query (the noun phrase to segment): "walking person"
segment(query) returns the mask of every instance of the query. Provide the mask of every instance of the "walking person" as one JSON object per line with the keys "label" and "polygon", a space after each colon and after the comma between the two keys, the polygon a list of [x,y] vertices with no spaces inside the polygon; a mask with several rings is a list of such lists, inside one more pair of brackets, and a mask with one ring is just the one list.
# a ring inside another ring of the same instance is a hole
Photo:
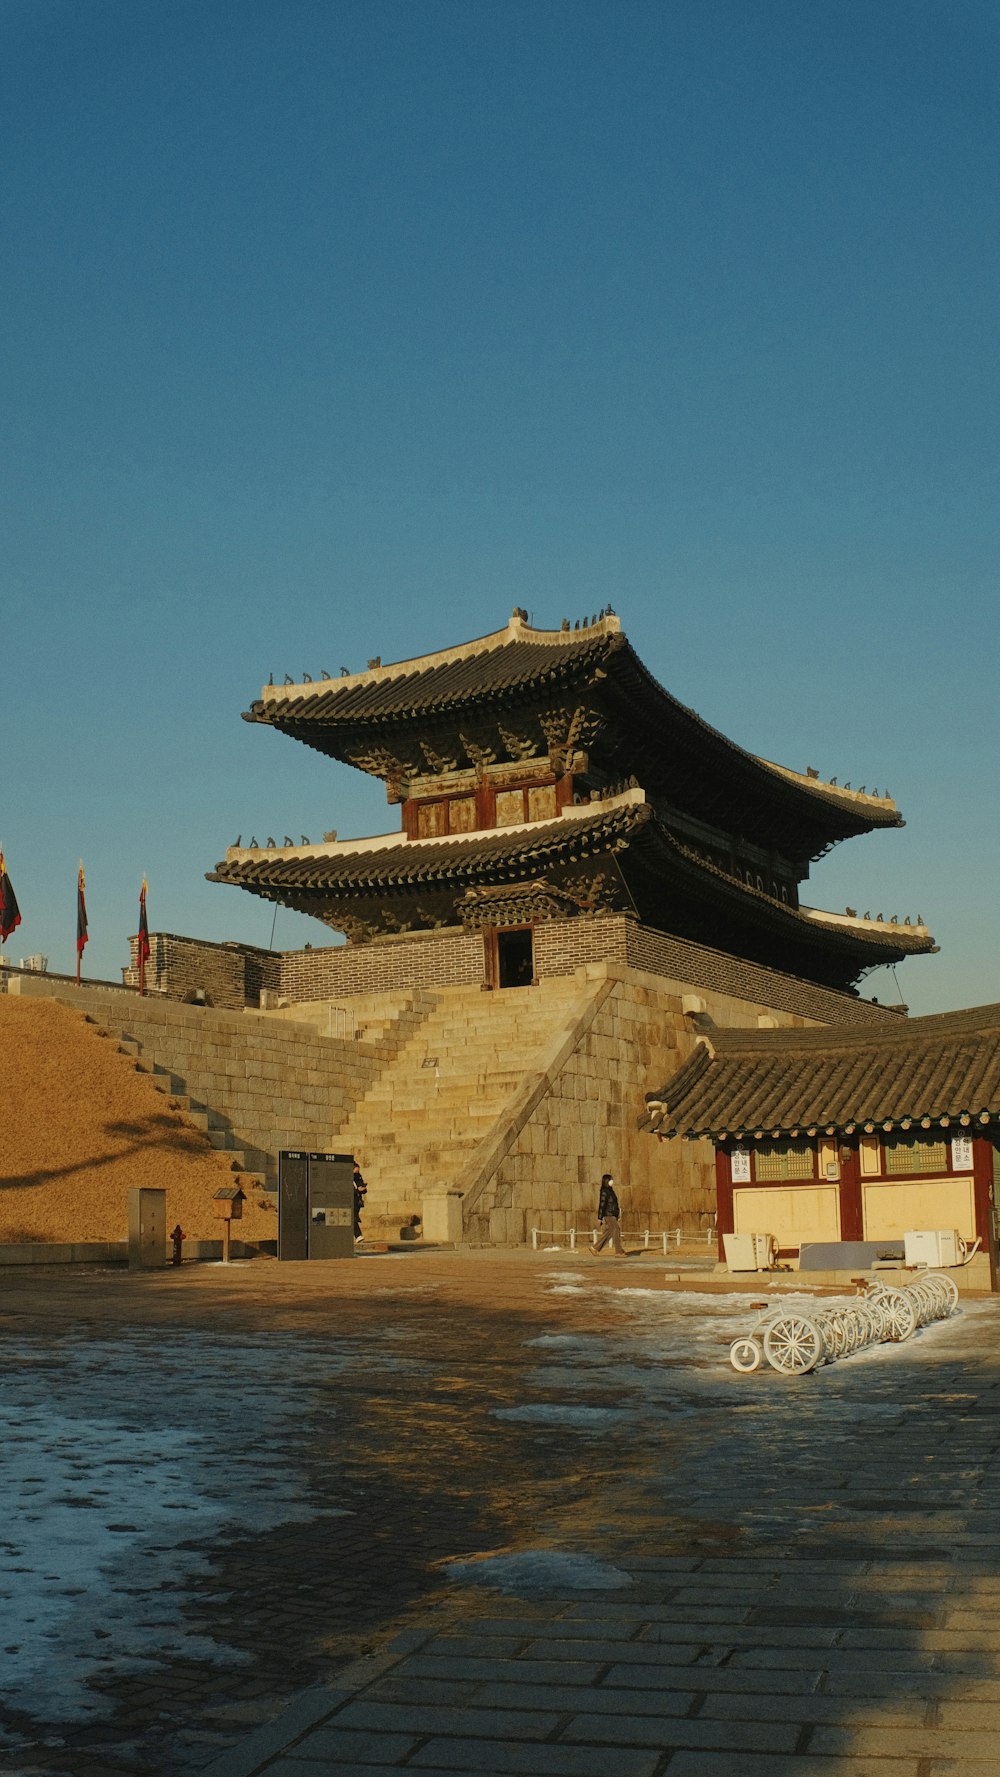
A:
{"label": "walking person", "polygon": [[353,1185],[354,1189],[353,1204],[353,1229],[355,1241],[361,1240],[361,1214],[364,1207],[367,1188],[359,1166],[355,1164],[353,1171]]}
{"label": "walking person", "polygon": [[588,1249],[596,1256],[608,1243],[614,1256],[625,1256],[622,1241],[620,1223],[620,1207],[614,1188],[613,1176],[609,1173],[605,1173],[601,1180],[597,1217],[602,1229],[599,1239]]}

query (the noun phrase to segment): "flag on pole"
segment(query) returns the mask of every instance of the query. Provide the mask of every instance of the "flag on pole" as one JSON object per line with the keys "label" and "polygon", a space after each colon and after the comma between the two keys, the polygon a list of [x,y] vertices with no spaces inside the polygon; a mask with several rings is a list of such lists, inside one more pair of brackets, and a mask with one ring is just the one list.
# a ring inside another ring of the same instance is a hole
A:
{"label": "flag on pole", "polygon": [[77,954],[76,975],[77,984],[79,984],[82,952],[88,940],[88,927],[85,897],[85,880],[83,864],[81,860],[78,875],[76,950]]}
{"label": "flag on pole", "polygon": [[139,991],[142,996],[145,991],[145,966],[150,954],[150,948],[146,904],[148,886],[145,876],[142,881],[139,900],[139,923],[137,939],[137,962],[139,977]]}
{"label": "flag on pole", "polygon": [[0,944],[1,946],[21,922],[21,917],[17,901],[7,872],[3,851],[0,849]]}

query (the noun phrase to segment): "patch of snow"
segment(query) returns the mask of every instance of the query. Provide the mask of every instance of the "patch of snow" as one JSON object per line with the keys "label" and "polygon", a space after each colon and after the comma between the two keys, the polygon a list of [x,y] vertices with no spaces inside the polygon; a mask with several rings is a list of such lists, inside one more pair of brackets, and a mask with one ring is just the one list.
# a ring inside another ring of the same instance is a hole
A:
{"label": "patch of snow", "polygon": [[621,1569],[586,1554],[543,1549],[491,1555],[446,1564],[444,1570],[449,1578],[466,1584],[491,1586],[514,1595],[558,1595],[567,1591],[588,1591],[617,1589],[631,1583],[630,1576]]}
{"label": "patch of snow", "polygon": [[[237,1376],[264,1378],[249,1415],[244,1390],[219,1360],[219,1343],[196,1333],[136,1333],[122,1339],[25,1345],[9,1335],[0,1342],[4,1381],[0,1436],[4,1457],[4,1505],[0,1539],[0,1698],[45,1722],[93,1721],[113,1707],[91,1683],[102,1676],[148,1670],[177,1657],[227,1667],[252,1658],[201,1633],[185,1612],[188,1579],[211,1570],[208,1548],[233,1526],[233,1498],[239,1501],[239,1528],[254,1533],[312,1516],[306,1486],[288,1444],[306,1397],[329,1415],[329,1374],[355,1360],[349,1352],[305,1349],[288,1338],[240,1344]],[[276,1452],[263,1473],[259,1467],[262,1436]]]}

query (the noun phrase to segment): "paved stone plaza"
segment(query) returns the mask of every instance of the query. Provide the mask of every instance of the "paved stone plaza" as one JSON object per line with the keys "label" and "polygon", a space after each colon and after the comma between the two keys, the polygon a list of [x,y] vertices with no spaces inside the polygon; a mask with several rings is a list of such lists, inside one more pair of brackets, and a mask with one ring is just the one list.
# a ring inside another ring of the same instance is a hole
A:
{"label": "paved stone plaza", "polygon": [[743,1296],[665,1288],[663,1259],[591,1261],[585,1254],[412,1254],[306,1266],[204,1266],[137,1277],[114,1271],[5,1273],[1,1313],[6,1522],[0,1535],[2,1771],[30,1776],[316,1777],[334,1771],[496,1772],[581,1777],[928,1777],[1000,1769],[1000,1659],[993,1630],[1000,1578],[994,1550],[1000,1505],[997,1302],[968,1299],[954,1321],[796,1380],[729,1369],[727,1342],[752,1319]]}

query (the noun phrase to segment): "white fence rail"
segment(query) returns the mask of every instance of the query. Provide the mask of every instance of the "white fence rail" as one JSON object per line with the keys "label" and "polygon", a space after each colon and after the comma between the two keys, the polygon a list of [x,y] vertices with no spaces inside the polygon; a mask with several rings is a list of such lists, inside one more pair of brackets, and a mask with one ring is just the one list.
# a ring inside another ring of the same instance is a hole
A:
{"label": "white fence rail", "polygon": [[[641,1240],[644,1251],[659,1246],[664,1256],[668,1255],[670,1246],[679,1247],[683,1244],[703,1243],[710,1248],[717,1237],[714,1227],[692,1231],[676,1228],[655,1231],[650,1229],[622,1229],[623,1242],[634,1242]],[[560,1245],[566,1240],[569,1250],[576,1250],[577,1236],[586,1233],[588,1244],[596,1243],[601,1229],[579,1230],[574,1228],[550,1230],[534,1227],[530,1230],[532,1249],[537,1251],[541,1241]]]}

